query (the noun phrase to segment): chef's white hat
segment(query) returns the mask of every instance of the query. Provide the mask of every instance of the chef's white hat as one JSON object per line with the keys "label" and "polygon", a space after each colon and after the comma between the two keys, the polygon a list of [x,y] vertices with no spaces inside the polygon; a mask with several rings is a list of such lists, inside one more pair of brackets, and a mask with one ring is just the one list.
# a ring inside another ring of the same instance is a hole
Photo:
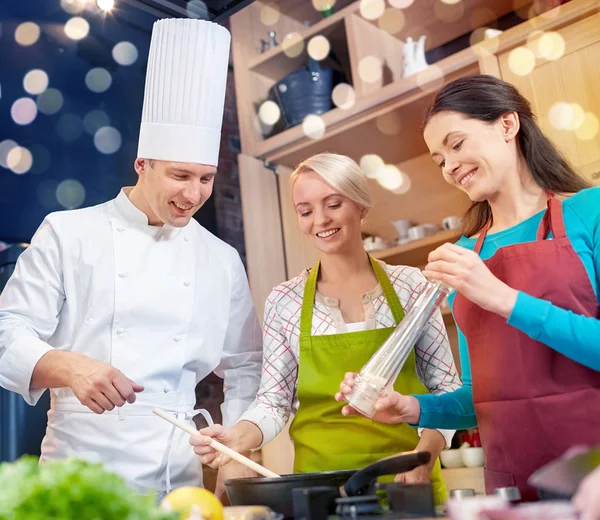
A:
{"label": "chef's white hat", "polygon": [[231,37],[227,29],[217,24],[202,20],[182,19],[165,19],[154,22],[149,53],[138,154],[141,158],[212,165],[216,167],[218,160]]}

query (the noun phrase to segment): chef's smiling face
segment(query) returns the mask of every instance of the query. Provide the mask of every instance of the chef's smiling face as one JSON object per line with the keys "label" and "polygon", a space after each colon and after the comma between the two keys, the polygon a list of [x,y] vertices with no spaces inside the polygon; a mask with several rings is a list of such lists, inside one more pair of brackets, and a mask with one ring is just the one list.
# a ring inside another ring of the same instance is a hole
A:
{"label": "chef's smiling face", "polygon": [[[139,181],[136,187],[143,197],[141,210],[145,212],[151,225],[160,226],[165,224],[175,227],[183,227],[188,224],[191,218],[212,194],[216,170],[215,166],[175,162],[159,161],[153,161],[138,158],[135,162],[135,169],[139,176]],[[138,197],[135,202],[140,202]]]}
{"label": "chef's smiling face", "polygon": [[451,111],[442,111],[432,117],[424,129],[424,138],[434,160],[440,167],[444,178],[447,182],[465,192],[472,201],[489,200],[497,194],[516,170],[517,151],[515,139],[519,129],[518,116],[514,113],[507,113],[494,122],[488,123]]}
{"label": "chef's smiling face", "polygon": [[293,186],[292,195],[301,231],[312,239],[318,249],[323,253],[334,254],[340,253],[350,247],[357,246],[362,247],[361,236],[361,219],[366,216],[367,210],[362,208],[347,197],[339,193],[320,176],[312,170],[299,175]]}

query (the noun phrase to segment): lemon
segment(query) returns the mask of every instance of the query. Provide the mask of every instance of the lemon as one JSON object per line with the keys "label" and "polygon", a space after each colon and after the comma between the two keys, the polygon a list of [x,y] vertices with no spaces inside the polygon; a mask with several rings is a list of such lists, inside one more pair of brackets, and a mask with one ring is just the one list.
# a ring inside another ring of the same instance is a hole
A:
{"label": "lemon", "polygon": [[160,507],[163,510],[178,513],[181,520],[223,520],[223,506],[213,493],[203,488],[189,486],[179,488],[168,494],[162,501]]}

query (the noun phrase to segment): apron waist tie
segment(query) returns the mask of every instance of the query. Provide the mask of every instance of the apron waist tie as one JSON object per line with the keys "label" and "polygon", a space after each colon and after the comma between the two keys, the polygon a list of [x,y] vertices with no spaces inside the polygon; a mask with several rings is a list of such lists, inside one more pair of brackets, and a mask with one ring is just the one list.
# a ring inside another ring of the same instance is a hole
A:
{"label": "apron waist tie", "polygon": [[[177,427],[173,424],[172,426],[168,441],[166,466],[165,475],[165,481],[166,493],[168,494],[172,491],[171,478],[172,444]],[[172,412],[176,419],[186,421],[191,421],[193,424],[193,418],[198,414],[202,415],[210,426],[214,425],[214,422],[208,410],[204,409],[200,409],[190,412],[189,411],[183,412]]]}

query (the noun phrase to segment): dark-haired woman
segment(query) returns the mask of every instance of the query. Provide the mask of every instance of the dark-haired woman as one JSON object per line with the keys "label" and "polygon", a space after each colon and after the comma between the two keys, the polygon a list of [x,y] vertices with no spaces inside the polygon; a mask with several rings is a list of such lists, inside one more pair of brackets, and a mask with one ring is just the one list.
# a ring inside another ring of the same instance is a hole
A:
{"label": "dark-haired woman", "polygon": [[[443,395],[405,396],[395,393],[379,400],[377,420],[390,423],[410,422],[426,428],[468,428],[478,423],[486,456],[485,479],[488,493],[499,487],[518,486],[525,501],[537,498],[534,490],[526,485],[531,473],[576,444],[597,444],[600,439],[600,318],[598,298],[600,282],[600,187],[591,188],[573,170],[537,125],[529,104],[512,85],[490,76],[471,76],[450,83],[439,92],[425,117],[423,136],[447,183],[466,193],[473,202],[464,219],[463,237],[455,244],[445,244],[431,253],[424,273],[430,280],[441,280],[456,289],[451,302],[458,328],[463,380],[463,388]],[[342,400],[352,387],[354,375],[348,374],[336,399]],[[356,413],[348,406],[342,413]]]}

